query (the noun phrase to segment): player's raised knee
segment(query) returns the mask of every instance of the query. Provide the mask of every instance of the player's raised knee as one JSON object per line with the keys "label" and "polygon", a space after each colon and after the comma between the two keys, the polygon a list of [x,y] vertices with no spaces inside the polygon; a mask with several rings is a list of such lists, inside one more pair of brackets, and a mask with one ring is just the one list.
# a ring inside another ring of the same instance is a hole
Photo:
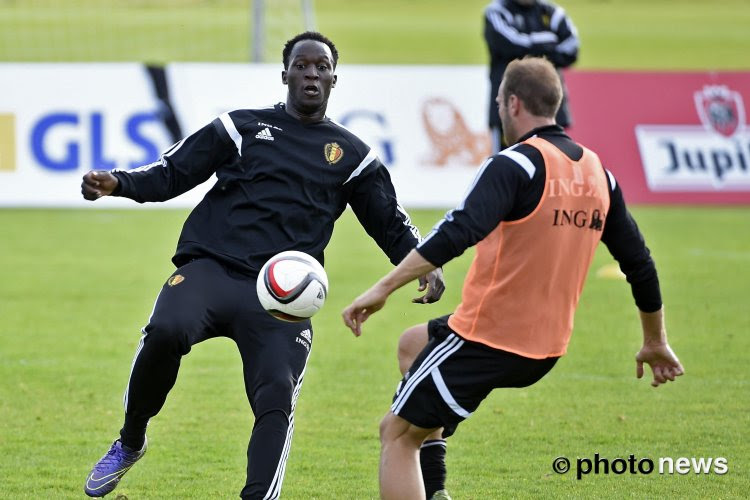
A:
{"label": "player's raised knee", "polygon": [[423,348],[424,348],[428,341],[427,324],[419,324],[408,329],[403,332],[399,339],[397,356],[398,354],[399,367],[402,374],[405,374]]}
{"label": "player's raised knee", "polygon": [[144,340],[152,349],[156,348],[163,351],[178,352],[184,355],[190,351],[190,344],[185,329],[177,322],[161,320],[152,320],[146,328],[146,336]]}
{"label": "player's raised knee", "polygon": [[266,381],[256,390],[255,399],[256,412],[266,412],[274,410],[279,410],[288,415],[291,411],[292,401],[294,390],[294,386],[291,380],[286,377],[272,377]]}
{"label": "player's raised knee", "polygon": [[410,435],[410,431],[413,426],[407,421],[389,411],[382,419],[380,425],[380,434],[381,444],[402,439],[413,439]]}

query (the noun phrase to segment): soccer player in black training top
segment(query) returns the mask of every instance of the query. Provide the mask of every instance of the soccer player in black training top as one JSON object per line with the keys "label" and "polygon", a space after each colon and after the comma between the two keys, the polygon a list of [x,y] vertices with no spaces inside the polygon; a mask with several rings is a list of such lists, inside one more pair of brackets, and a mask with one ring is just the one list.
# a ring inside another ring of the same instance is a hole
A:
{"label": "soccer player in black training top", "polygon": [[[255,290],[256,275],[265,261],[278,252],[292,249],[309,253],[323,263],[323,251],[330,239],[335,221],[349,204],[369,234],[395,265],[420,241],[419,233],[398,203],[388,172],[371,149],[352,133],[324,116],[330,92],[335,85],[338,53],[333,43],[320,33],[306,32],[288,41],[284,47],[282,81],[288,88],[286,103],[262,109],[229,111],[166,151],[158,162],[130,171],[91,171],[83,177],[82,194],[89,201],[108,195],[128,197],[138,202],[170,200],[217,174],[217,182],[186,219],[173,260],[177,268],[162,287],[137,349],[124,399],[125,417],[120,436],[86,479],[85,492],[91,496],[102,496],[113,490],[122,476],[145,453],[147,422],[159,412],[176,379],[181,357],[195,344],[217,335],[234,339],[241,353],[247,397],[256,418],[248,448],[247,480],[241,498],[279,498],[294,425],[294,412],[312,341],[311,321],[288,323],[273,318],[260,307]],[[415,302],[434,302],[441,297],[444,287],[440,270],[422,277],[419,290],[427,293]]]}

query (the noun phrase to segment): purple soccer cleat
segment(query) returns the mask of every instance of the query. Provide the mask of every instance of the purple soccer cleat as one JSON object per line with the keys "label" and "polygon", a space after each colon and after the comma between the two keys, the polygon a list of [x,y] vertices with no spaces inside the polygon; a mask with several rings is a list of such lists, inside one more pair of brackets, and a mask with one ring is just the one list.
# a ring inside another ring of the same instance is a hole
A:
{"label": "purple soccer cleat", "polygon": [[92,470],[86,481],[84,490],[87,495],[91,497],[102,497],[111,492],[117,485],[126,472],[146,453],[147,443],[144,439],[144,444],[140,450],[133,450],[123,445],[119,439],[112,444],[110,449],[97,463]]}

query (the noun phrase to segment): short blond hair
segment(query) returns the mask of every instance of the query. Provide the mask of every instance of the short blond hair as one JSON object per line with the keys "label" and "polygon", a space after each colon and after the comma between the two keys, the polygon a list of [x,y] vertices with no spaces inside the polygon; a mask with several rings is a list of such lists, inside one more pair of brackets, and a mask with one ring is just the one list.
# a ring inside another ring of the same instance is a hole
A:
{"label": "short blond hair", "polygon": [[533,115],[548,118],[554,118],[560,106],[563,94],[561,81],[555,67],[546,59],[539,57],[527,57],[512,61],[507,67],[503,76],[502,95],[503,102],[507,105],[509,96],[516,95],[524,104],[527,110]]}

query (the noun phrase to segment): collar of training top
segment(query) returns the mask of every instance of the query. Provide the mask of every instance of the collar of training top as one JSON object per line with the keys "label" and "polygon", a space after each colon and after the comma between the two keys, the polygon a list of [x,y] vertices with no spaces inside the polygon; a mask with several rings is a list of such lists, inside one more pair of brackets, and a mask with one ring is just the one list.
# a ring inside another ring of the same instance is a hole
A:
{"label": "collar of training top", "polygon": [[535,128],[530,131],[517,140],[518,143],[522,142],[536,135],[553,135],[565,137],[568,137],[561,126],[557,125],[547,125]]}

